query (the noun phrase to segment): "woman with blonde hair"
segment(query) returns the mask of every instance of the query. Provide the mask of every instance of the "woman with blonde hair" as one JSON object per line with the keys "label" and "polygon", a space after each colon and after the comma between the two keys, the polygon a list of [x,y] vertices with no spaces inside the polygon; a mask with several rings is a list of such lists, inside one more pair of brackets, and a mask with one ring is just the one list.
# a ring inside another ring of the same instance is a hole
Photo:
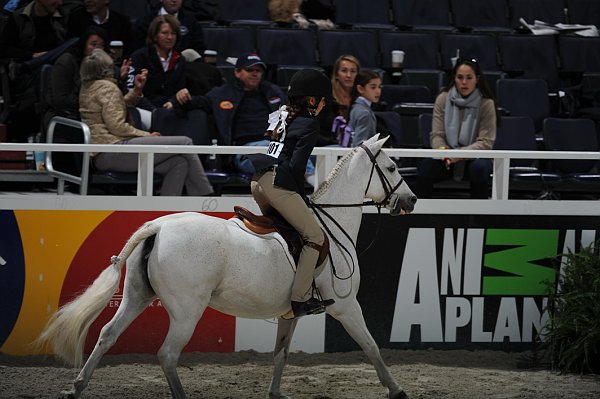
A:
{"label": "woman with blonde hair", "polygon": [[339,138],[339,131],[343,131],[349,120],[350,109],[352,105],[353,97],[353,90],[356,78],[360,70],[360,62],[354,55],[345,54],[338,57],[333,66],[331,78],[332,94],[332,98],[327,99],[325,110],[319,115],[320,125],[320,136],[317,146],[326,146],[339,144],[344,140]]}
{"label": "woman with blonde hair", "polygon": [[[81,120],[90,127],[93,144],[109,144],[176,145],[192,145],[192,140],[184,136],[161,136],[159,132],[148,132],[136,128],[127,121],[127,106],[134,106],[141,99],[148,71],[144,70],[135,76],[134,87],[124,97],[117,83],[114,74],[113,60],[103,49],[96,49],[82,60],[80,72],[81,76],[80,107]],[[154,172],[163,176],[160,195],[181,195],[185,186],[187,195],[196,196],[209,195],[213,193],[212,187],[206,176],[198,156],[194,154],[155,153],[154,158]],[[138,172],[138,155],[134,153],[116,153],[105,152],[94,154],[92,163],[100,171]]]}

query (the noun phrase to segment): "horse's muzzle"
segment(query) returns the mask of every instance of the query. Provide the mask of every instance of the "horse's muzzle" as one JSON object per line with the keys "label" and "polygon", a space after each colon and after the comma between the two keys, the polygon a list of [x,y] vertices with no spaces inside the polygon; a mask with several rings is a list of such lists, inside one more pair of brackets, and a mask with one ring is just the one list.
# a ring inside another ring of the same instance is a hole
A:
{"label": "horse's muzzle", "polygon": [[390,214],[393,216],[404,215],[412,212],[417,201],[417,197],[412,193],[408,196],[403,196],[395,194],[391,196],[390,207]]}

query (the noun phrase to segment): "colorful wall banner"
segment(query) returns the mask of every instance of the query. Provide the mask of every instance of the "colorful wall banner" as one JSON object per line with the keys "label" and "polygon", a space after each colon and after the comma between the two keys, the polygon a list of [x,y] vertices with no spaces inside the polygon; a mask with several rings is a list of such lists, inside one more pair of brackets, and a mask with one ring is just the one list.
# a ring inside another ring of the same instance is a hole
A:
{"label": "colorful wall banner", "polygon": [[[392,217],[388,215],[364,214],[357,247],[360,254],[373,240],[373,244],[360,258],[361,285],[359,299],[370,331],[380,346],[390,348],[478,348],[520,350],[531,347],[548,315],[547,289],[556,281],[559,265],[551,260],[568,251],[590,243],[599,237],[600,216],[490,215],[437,215],[417,214],[404,217]],[[110,256],[118,254],[131,234],[146,221],[172,212],[164,211],[0,210],[0,352],[13,355],[37,354],[29,344],[38,336],[50,315],[88,286],[110,262]],[[205,312],[185,351],[223,352],[252,349],[262,351],[272,350],[276,320],[240,320],[210,309]],[[155,300],[118,340],[110,353],[155,353],[162,343],[168,327],[168,317],[159,300]],[[346,351],[359,349],[332,317],[312,316],[301,320],[293,348],[311,351]],[[102,327],[114,314],[122,298],[117,292],[91,327],[86,344],[86,353],[91,350]],[[232,212],[210,212],[214,216],[229,218]]]}

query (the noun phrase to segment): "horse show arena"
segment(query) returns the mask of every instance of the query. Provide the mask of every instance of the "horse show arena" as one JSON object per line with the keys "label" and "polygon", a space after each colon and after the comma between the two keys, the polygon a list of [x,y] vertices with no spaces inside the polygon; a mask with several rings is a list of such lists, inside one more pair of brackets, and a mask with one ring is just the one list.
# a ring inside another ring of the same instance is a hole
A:
{"label": "horse show arena", "polygon": [[[540,320],[544,318],[544,297],[536,290],[515,292],[499,283],[491,295],[468,278],[475,269],[485,281],[485,269],[495,265],[485,263],[487,254],[508,242],[490,242],[490,236],[497,240],[519,239],[518,245],[531,246],[544,239],[557,254],[579,241],[591,241],[600,237],[597,201],[453,201],[431,200],[418,203],[415,214],[394,219],[393,225],[385,214],[375,245],[360,261],[362,280],[359,297],[367,323],[393,376],[412,398],[442,399],[449,398],[590,399],[600,397],[600,377],[556,373],[545,363],[526,368],[519,367],[529,356]],[[113,249],[102,255],[98,266],[77,267],[82,261],[96,258],[102,238],[115,241],[113,234],[130,234],[119,229],[130,224],[140,226],[138,218],[154,218],[160,213],[194,210],[209,213],[231,213],[234,203],[253,208],[249,198],[210,198],[199,205],[191,199],[137,198],[80,198],[69,196],[50,198],[7,198],[2,207],[6,220],[13,222],[17,246],[24,253],[22,270],[15,274],[6,266],[0,267],[0,301],[5,311],[0,322],[0,398],[56,398],[76,378],[78,370],[67,367],[49,355],[33,353],[28,345],[40,332],[48,313],[105,267]],[[271,352],[274,344],[273,321],[252,321],[211,315],[220,328],[193,339],[192,345],[182,356],[178,369],[188,398],[266,398],[273,367]],[[281,390],[292,398],[321,399],[346,398],[369,399],[386,397],[386,389],[380,385],[374,368],[336,322],[320,316],[309,316],[299,323],[283,377]],[[144,327],[131,326],[132,334],[117,342],[118,351],[103,358],[82,398],[171,398],[168,385],[154,353],[163,339],[155,333],[160,303],[148,310]],[[418,280],[419,287],[431,287],[433,295],[418,304],[406,301],[417,287],[401,271],[411,268],[411,261],[433,253],[431,246],[440,249],[426,267],[432,280]],[[481,268],[465,255],[447,275],[441,262],[449,246],[463,237],[466,254],[478,254]],[[370,235],[379,223],[374,209],[366,210],[362,225]],[[450,319],[439,312],[454,303],[462,318]],[[107,316],[118,307],[119,298],[114,298],[106,309]],[[45,271],[47,259],[53,259],[54,276]],[[409,240],[428,244],[422,248],[404,246]],[[15,277],[25,289],[17,291],[18,284],[7,285]],[[417,304],[431,307],[415,313]],[[11,261],[7,251],[0,254],[5,261]],[[418,325],[417,334],[405,325]],[[92,329],[96,334],[106,319]],[[460,285],[454,279],[456,275],[465,280]],[[439,288],[445,275],[447,286]],[[370,242],[359,238],[359,246]]]}
{"label": "horse show arena", "polygon": [[[392,373],[412,399],[509,399],[594,399],[600,396],[600,376],[560,375],[544,367],[521,369],[517,365],[523,354],[488,351],[384,350],[382,354]],[[283,375],[282,391],[295,399],[386,399],[386,391],[379,383],[373,367],[361,352],[319,354],[292,353]],[[266,398],[272,370],[272,355],[265,353],[245,351],[230,353],[183,353],[178,370],[188,397],[209,399]],[[128,398],[133,399],[154,399],[171,398],[169,388],[155,356],[149,355],[106,355],[81,397],[99,399]],[[76,376],[77,370],[66,367],[46,356],[14,357],[0,355],[0,399],[29,398],[57,398],[62,390],[70,387],[70,383]]]}

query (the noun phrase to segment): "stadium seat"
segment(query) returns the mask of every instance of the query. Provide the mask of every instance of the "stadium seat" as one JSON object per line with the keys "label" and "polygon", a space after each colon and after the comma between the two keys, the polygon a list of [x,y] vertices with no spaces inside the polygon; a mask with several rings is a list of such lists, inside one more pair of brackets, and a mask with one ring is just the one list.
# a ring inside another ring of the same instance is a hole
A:
{"label": "stadium seat", "polygon": [[253,30],[247,27],[203,27],[203,35],[206,48],[217,51],[217,63],[220,65],[229,65],[226,61],[227,57],[237,57],[245,53],[249,53],[255,51],[255,43]]}
{"label": "stadium seat", "polygon": [[558,56],[556,40],[553,35],[499,35],[498,40],[500,55],[504,71],[511,77],[528,78],[541,78],[545,80],[548,86],[548,91],[556,93],[560,84],[557,64]]}
{"label": "stadium seat", "polygon": [[568,21],[570,24],[593,25],[600,28],[600,1],[596,0],[566,0],[568,15]]}
{"label": "stadium seat", "polygon": [[[599,151],[598,137],[594,123],[591,119],[583,118],[558,118],[550,117],[545,119],[543,124],[544,146],[547,151],[578,151],[595,152]],[[592,181],[600,185],[600,174],[597,169],[598,160],[569,159],[567,160],[551,160],[552,167],[557,172],[579,181]]]}
{"label": "stadium seat", "polygon": [[380,100],[381,103],[386,103],[388,110],[393,110],[395,105],[402,103],[425,103],[431,101],[431,92],[427,86],[419,85],[392,85],[384,84],[382,88]]}
{"label": "stadium seat", "polygon": [[452,30],[450,15],[449,0],[392,0],[392,12],[395,25],[405,28],[435,30]]}
{"label": "stadium seat", "polygon": [[570,72],[589,73],[600,73],[600,37],[585,37],[574,35],[560,35],[558,39],[559,43],[560,62],[562,71]]}
{"label": "stadium seat", "polygon": [[488,31],[501,32],[510,32],[509,11],[506,0],[450,0],[450,5],[452,13],[454,26],[462,30]]}
{"label": "stadium seat", "polygon": [[436,35],[431,32],[406,32],[398,31],[394,32],[386,31],[378,31],[379,49],[382,55],[382,68],[388,68],[392,67],[391,51],[396,50],[400,50],[404,51],[405,55],[403,67],[406,69],[439,69],[440,65],[439,56],[439,43]]}
{"label": "stadium seat", "polygon": [[[493,149],[498,150],[531,151],[537,151],[536,133],[533,121],[530,117],[522,116],[501,116]],[[561,181],[561,177],[557,174],[543,171],[540,167],[539,161],[527,159],[511,159],[509,170],[510,187],[514,190],[533,191],[539,193],[540,191],[547,193],[552,192],[556,184]]]}
{"label": "stadium seat", "polygon": [[244,21],[250,23],[253,21],[270,21],[270,18],[268,10],[268,0],[218,0],[219,14],[218,20],[227,23]]}
{"label": "stadium seat", "polygon": [[422,148],[431,149],[430,139],[430,135],[432,128],[432,120],[433,118],[432,114],[424,113],[419,116],[418,121],[419,132],[419,136],[421,140],[421,144]]}
{"label": "stadium seat", "polygon": [[536,133],[540,135],[543,128],[543,120],[550,115],[550,106],[548,98],[548,90],[546,82],[542,79],[499,79],[497,83],[496,93],[497,97],[497,106],[507,111],[509,116],[527,116],[533,119]]}
{"label": "stadium seat", "polygon": [[318,31],[318,45],[319,57],[321,66],[325,67],[332,66],[340,55],[347,54],[352,54],[358,59],[362,67],[380,67],[380,59],[378,51],[376,34],[372,31],[323,30]]}
{"label": "stadium seat", "polygon": [[535,20],[542,21],[552,25],[566,22],[565,15],[565,5],[564,0],[508,0],[511,18],[511,26],[514,30],[521,26],[519,19],[522,18],[529,24],[533,24]]}
{"label": "stadium seat", "polygon": [[355,28],[374,28],[393,29],[394,27],[390,20],[390,4],[389,0],[371,0],[367,1],[361,0],[332,0],[336,9],[335,23],[340,26],[349,26]]}
{"label": "stadium seat", "polygon": [[264,62],[269,65],[273,65],[316,66],[316,38],[314,32],[308,29],[261,28],[258,28],[256,34],[257,46],[261,57]]}
{"label": "stadium seat", "polygon": [[476,58],[478,61],[484,73],[495,71],[500,71],[501,67],[498,60],[498,50],[497,39],[495,35],[487,33],[448,33],[440,35],[441,63],[443,69],[449,71],[453,69],[452,58],[456,56],[458,50],[460,58]]}
{"label": "stadium seat", "polygon": [[[113,184],[135,186],[137,182],[137,173],[105,172],[94,171],[91,164],[91,157],[89,152],[60,152],[46,151],[46,168],[49,175],[57,179],[57,192],[60,196],[65,192],[65,182],[70,182],[79,186],[79,193],[87,196],[89,185],[94,184],[106,186],[110,191],[114,190]],[[58,116],[51,118],[46,136],[46,143],[91,144],[91,132],[88,126],[84,122]],[[161,183],[162,176],[155,174],[153,180],[155,185]]]}

